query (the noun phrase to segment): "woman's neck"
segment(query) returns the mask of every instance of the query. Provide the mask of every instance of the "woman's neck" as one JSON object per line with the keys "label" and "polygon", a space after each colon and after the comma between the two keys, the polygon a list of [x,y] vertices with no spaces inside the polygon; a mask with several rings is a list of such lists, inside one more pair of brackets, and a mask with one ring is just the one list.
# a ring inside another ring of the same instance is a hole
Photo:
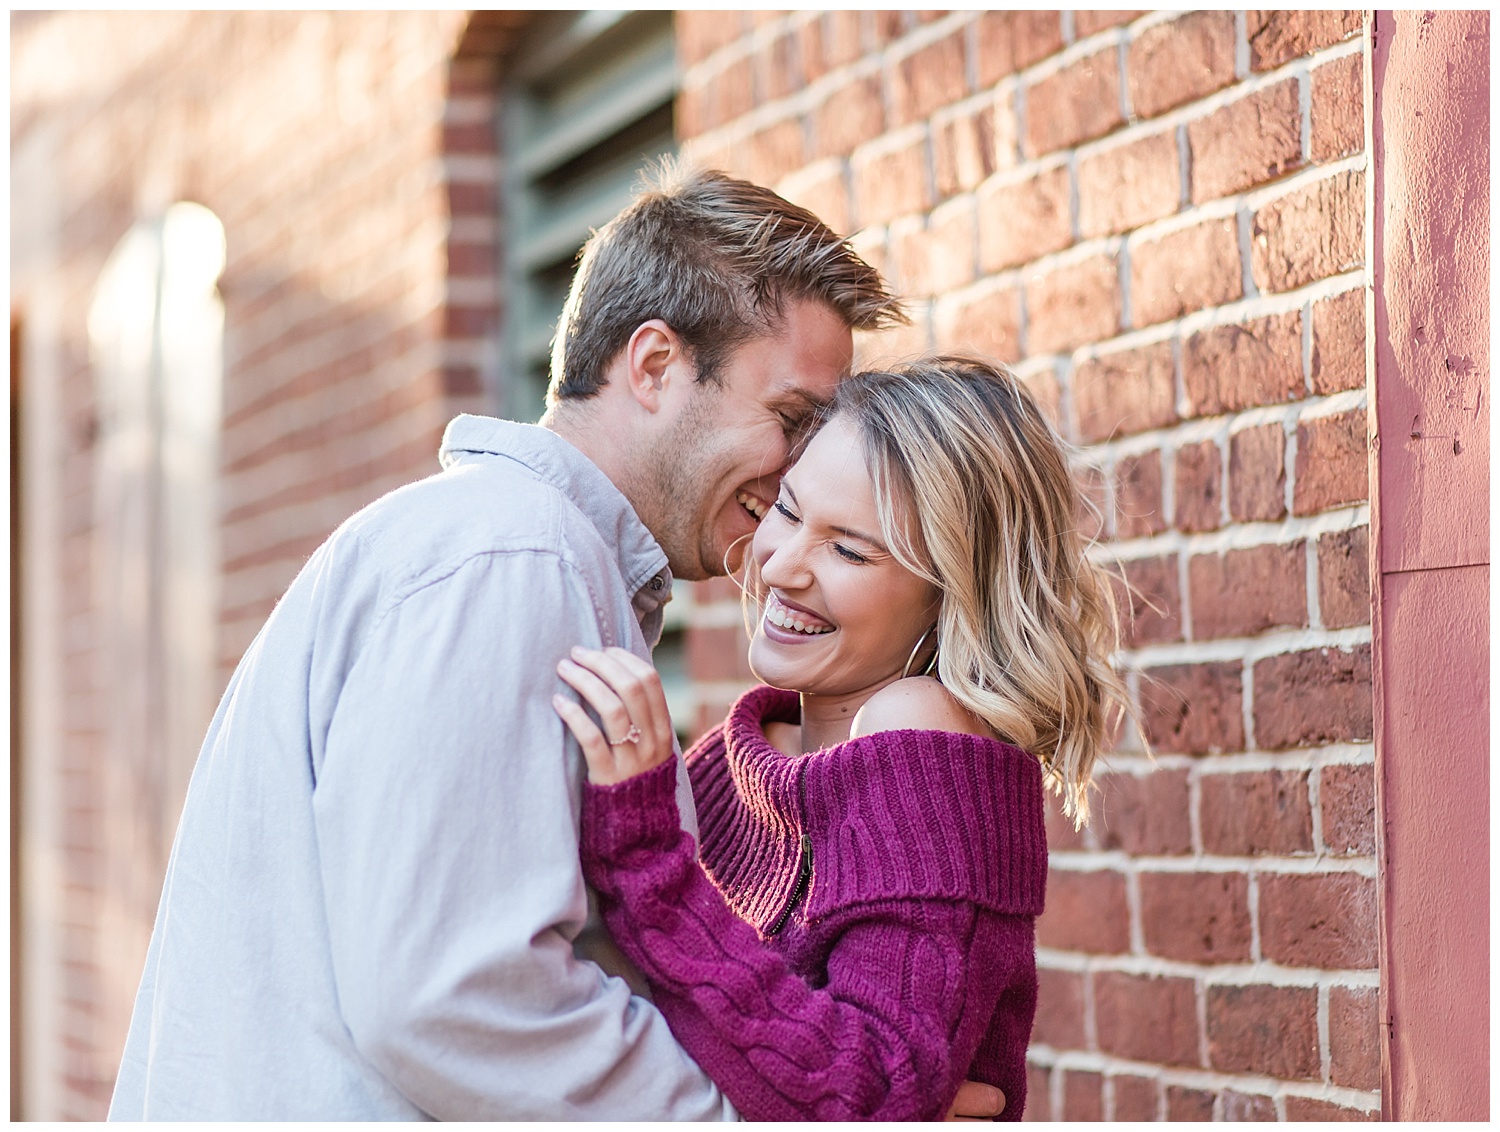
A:
{"label": "woman's neck", "polygon": [[800,694],[801,718],[799,746],[802,754],[837,745],[849,740],[855,716],[868,700],[884,687],[900,678],[894,675],[873,686],[843,695],[821,695],[805,693]]}

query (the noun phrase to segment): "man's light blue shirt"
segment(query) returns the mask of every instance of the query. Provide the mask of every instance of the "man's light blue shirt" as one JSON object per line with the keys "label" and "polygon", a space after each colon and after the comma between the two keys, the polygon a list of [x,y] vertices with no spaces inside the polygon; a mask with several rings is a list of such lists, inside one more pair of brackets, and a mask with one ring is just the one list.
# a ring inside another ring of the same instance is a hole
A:
{"label": "man's light blue shirt", "polygon": [[[576,856],[583,759],[549,702],[563,686],[554,667],[572,645],[620,646],[648,659],[671,583],[664,554],[621,494],[578,450],[542,427],[459,416],[443,438],[443,473],[391,493],[352,517],[309,559],[239,664],[211,724],[188,790],[110,1112],[111,1119],[733,1119],[733,1108],[676,1043],[656,1008],[584,958],[589,899]],[[678,797],[691,829],[691,800],[683,773]]]}

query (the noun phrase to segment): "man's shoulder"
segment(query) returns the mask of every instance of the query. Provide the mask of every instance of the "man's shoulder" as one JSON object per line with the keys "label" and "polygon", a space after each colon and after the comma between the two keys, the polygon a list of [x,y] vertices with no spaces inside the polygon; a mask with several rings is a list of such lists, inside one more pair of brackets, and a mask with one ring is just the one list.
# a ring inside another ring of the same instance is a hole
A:
{"label": "man's shoulder", "polygon": [[485,460],[461,464],[387,493],[348,519],[334,536],[349,543],[420,561],[437,561],[503,552],[547,552],[566,556],[579,542],[598,536],[563,492],[518,462],[500,456]]}

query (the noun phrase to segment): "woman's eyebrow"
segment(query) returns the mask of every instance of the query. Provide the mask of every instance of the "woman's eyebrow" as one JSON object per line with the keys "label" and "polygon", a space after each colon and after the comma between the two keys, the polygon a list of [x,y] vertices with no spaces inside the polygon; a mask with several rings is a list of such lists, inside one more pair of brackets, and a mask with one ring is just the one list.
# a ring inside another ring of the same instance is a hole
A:
{"label": "woman's eyebrow", "polygon": [[[865,542],[882,553],[891,553],[881,540],[857,530],[840,526],[829,525],[828,529],[842,536]],[[791,499],[792,503],[800,509],[800,504],[788,478],[784,476],[781,482],[781,486]]]}
{"label": "woman's eyebrow", "polygon": [[883,553],[889,553],[889,551],[879,539],[854,529],[836,526],[829,526],[831,530],[846,537],[865,542]]}

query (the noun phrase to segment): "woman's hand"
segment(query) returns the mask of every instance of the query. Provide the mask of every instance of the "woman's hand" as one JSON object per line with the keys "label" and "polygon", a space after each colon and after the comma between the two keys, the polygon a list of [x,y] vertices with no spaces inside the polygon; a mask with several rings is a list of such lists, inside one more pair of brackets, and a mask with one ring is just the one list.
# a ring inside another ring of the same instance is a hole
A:
{"label": "woman's hand", "polygon": [[553,706],[578,741],[585,756],[589,781],[598,785],[612,785],[650,770],[673,756],[673,733],[665,696],[656,669],[627,650],[612,648],[602,651],[577,647],[557,667],[558,674],[593,707],[605,727],[602,733],[581,706],[560,695],[553,695]]}
{"label": "woman's hand", "polygon": [[975,1081],[965,1081],[961,1086],[946,1118],[947,1122],[956,1122],[980,1120],[990,1121],[1000,1116],[1005,1106],[1004,1092],[993,1086]]}

